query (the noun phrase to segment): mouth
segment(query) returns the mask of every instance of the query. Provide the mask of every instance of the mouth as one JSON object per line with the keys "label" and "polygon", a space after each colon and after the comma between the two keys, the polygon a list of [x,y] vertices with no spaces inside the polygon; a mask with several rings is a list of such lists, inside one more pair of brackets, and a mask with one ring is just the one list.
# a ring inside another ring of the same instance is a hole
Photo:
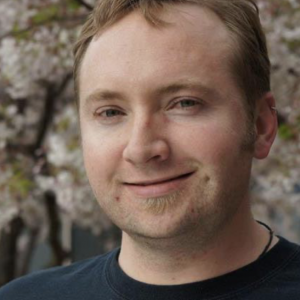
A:
{"label": "mouth", "polygon": [[124,184],[128,185],[139,186],[144,186],[155,185],[167,183],[172,181],[177,180],[184,179],[189,177],[195,172],[188,172],[190,173],[181,174],[183,175],[175,176],[170,178],[157,180],[149,181],[135,182],[131,183],[127,182]]}
{"label": "mouth", "polygon": [[183,174],[176,176],[154,180],[146,181],[132,182],[128,182],[124,184],[127,189],[136,196],[140,198],[147,198],[160,197],[174,192],[182,189],[187,183],[187,180],[196,172],[191,172]]}

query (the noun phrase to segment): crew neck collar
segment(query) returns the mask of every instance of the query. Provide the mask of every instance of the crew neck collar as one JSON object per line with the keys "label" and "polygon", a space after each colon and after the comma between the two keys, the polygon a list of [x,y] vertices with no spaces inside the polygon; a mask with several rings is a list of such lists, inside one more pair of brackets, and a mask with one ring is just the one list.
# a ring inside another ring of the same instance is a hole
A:
{"label": "crew neck collar", "polygon": [[153,285],[140,282],[126,275],[119,265],[117,260],[121,249],[116,249],[112,254],[105,267],[106,280],[111,288],[125,299],[148,299],[163,300],[168,299],[177,300],[190,300],[199,299],[199,295],[205,299],[211,299],[222,296],[228,298],[230,294],[239,292],[268,279],[285,264],[287,260],[295,255],[295,253],[300,251],[300,248],[289,242],[282,237],[278,237],[279,241],[265,256],[239,269],[223,275],[210,279],[198,282],[176,285]]}

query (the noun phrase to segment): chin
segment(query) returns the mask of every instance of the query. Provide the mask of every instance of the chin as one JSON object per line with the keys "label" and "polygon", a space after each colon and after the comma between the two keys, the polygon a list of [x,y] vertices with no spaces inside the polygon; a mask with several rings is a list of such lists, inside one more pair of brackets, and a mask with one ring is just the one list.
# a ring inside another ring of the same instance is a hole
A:
{"label": "chin", "polygon": [[123,229],[123,233],[124,232],[133,239],[135,240],[144,241],[155,242],[155,240],[159,241],[160,242],[163,240],[170,240],[174,238],[178,238],[180,236],[180,232],[182,232],[182,228],[179,227],[181,226],[177,226],[171,227],[169,223],[165,228],[162,226],[154,227],[151,228],[143,226],[141,229],[141,227],[137,230],[132,230],[134,229],[130,228]]}
{"label": "chin", "polygon": [[197,218],[193,219],[191,215],[186,215],[186,209],[179,207],[180,213],[179,215],[177,210],[164,211],[164,213],[159,214],[155,214],[148,212],[135,218],[131,218],[131,220],[127,220],[127,222],[122,224],[119,222],[118,227],[128,235],[134,239],[154,241],[155,240],[168,240],[182,236],[187,235],[192,232],[198,231],[198,225]]}

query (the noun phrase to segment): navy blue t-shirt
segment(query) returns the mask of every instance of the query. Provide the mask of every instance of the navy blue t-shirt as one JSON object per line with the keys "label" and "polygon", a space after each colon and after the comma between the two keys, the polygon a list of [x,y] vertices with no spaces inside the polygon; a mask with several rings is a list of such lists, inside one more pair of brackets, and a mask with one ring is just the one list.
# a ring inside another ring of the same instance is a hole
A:
{"label": "navy blue t-shirt", "polygon": [[204,281],[180,285],[166,286],[151,285],[139,282],[127,276],[118,265],[119,248],[104,255],[78,262],[66,267],[59,267],[37,272],[15,280],[6,285],[0,289],[0,300],[170,300],[236,300],[240,299],[247,300],[300,300],[300,246],[289,242],[281,237],[279,241],[264,257],[250,264],[228,274]]}

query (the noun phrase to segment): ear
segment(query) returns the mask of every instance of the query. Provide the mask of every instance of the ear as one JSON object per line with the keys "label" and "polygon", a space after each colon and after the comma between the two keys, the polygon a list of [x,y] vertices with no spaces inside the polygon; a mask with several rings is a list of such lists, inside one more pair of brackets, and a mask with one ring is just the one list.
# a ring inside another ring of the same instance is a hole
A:
{"label": "ear", "polygon": [[270,91],[262,96],[257,103],[255,125],[256,133],[256,137],[254,153],[254,157],[258,159],[263,159],[267,157],[274,141],[276,136],[278,124],[277,121],[277,112],[275,106],[275,99]]}

